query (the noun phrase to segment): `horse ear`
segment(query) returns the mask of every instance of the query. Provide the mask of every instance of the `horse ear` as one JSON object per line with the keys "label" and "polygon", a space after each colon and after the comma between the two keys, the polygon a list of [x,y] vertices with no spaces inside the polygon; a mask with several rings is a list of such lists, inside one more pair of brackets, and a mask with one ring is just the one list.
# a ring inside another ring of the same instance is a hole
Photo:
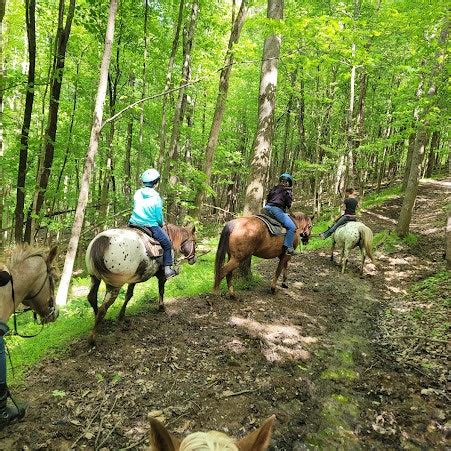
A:
{"label": "horse ear", "polygon": [[273,424],[275,419],[275,415],[273,415],[264,421],[262,426],[258,429],[250,433],[245,437],[237,442],[236,444],[240,451],[263,451],[268,448],[271,436]]}
{"label": "horse ear", "polygon": [[191,223],[186,226],[189,231],[193,234],[195,233],[196,229],[196,227],[194,223]]}
{"label": "horse ear", "polygon": [[47,257],[46,260],[47,265],[51,265],[56,256],[58,247],[56,245],[51,248]]}
{"label": "horse ear", "polygon": [[180,441],[174,437],[171,436],[167,430],[164,425],[154,418],[150,418],[151,430],[150,443],[150,447],[151,451],[178,451],[180,446]]}

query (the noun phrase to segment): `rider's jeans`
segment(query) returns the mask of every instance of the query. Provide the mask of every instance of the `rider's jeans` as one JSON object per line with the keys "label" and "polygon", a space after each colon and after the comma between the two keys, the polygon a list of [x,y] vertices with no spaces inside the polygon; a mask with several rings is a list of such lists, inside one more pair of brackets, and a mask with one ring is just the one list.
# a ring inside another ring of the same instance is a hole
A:
{"label": "rider's jeans", "polygon": [[165,231],[161,227],[157,226],[145,227],[150,230],[153,237],[159,242],[163,249],[163,266],[169,266],[173,264],[172,251],[172,247],[171,242],[168,236]]}
{"label": "rider's jeans", "polygon": [[293,221],[288,214],[284,212],[281,208],[274,206],[267,205],[263,208],[268,211],[269,214],[280,222],[287,230],[284,240],[284,245],[288,249],[293,248],[293,244],[294,240],[296,227]]}

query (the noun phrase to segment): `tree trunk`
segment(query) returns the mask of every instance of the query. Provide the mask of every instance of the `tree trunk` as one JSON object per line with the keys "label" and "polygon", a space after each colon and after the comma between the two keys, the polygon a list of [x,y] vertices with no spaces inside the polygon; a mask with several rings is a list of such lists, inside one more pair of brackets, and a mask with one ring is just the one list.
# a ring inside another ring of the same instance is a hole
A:
{"label": "tree trunk", "polygon": [[[262,60],[258,108],[258,123],[253,148],[253,158],[251,164],[251,168],[250,181],[246,190],[244,210],[244,215],[249,215],[255,213],[261,208],[263,200],[265,183],[268,168],[270,160],[270,155],[274,129],[274,114],[275,106],[278,69],[278,64],[281,42],[281,37],[276,35],[271,35],[265,39]],[[267,17],[273,19],[283,19],[283,0],[268,0],[268,12]]]}
{"label": "tree trunk", "polygon": [[[194,35],[199,9],[199,0],[193,0],[190,19],[185,31],[184,40],[184,55],[182,73],[178,98],[174,114],[168,157],[165,158],[164,171],[162,175],[162,191],[167,187],[167,179],[170,178],[170,185],[173,187],[177,182],[177,176],[175,172],[175,168],[178,157],[178,153],[180,130],[184,114],[184,108],[186,104],[185,99],[185,84],[189,82],[191,75],[191,52],[193,44]],[[170,212],[170,208],[168,208],[168,213]],[[172,206],[169,203],[168,207]]]}
{"label": "tree trunk", "polygon": [[[59,7],[59,12],[58,29],[56,39],[56,50],[54,58],[54,67],[50,91],[50,100],[47,127],[44,139],[44,156],[42,165],[35,192],[33,207],[33,214],[39,215],[45,197],[53,161],[58,121],[59,103],[64,71],[65,61],[65,55],[75,9],[75,0],[70,0],[69,7],[64,28],[63,27],[65,0],[60,0]],[[39,220],[35,226],[35,220],[32,219],[31,224],[30,234],[25,237],[26,242],[31,242],[31,232],[38,226]]]}
{"label": "tree trunk", "polygon": [[398,235],[402,238],[408,234],[414,205],[417,193],[420,171],[420,167],[423,157],[428,135],[426,126],[422,124],[419,128],[417,132],[412,156],[410,172],[404,197],[396,230]]}
{"label": "tree trunk", "polygon": [[[167,69],[165,86],[164,88],[164,92],[168,91],[171,88],[173,67],[177,49],[183,16],[184,0],[180,0],[176,27]],[[162,119],[160,131],[160,144],[158,166],[162,169],[165,155],[166,139],[167,117],[167,108],[168,94],[163,95],[162,108]]]}
{"label": "tree trunk", "polygon": [[[147,66],[148,44],[147,35],[148,13],[148,9],[149,7],[146,0],[144,3],[144,27],[143,31],[144,45],[143,61],[142,72],[142,79],[141,100],[146,97],[147,83]],[[144,126],[144,102],[141,106],[139,124],[138,147],[138,151],[140,155],[144,155],[144,146],[143,142]],[[142,171],[141,158],[138,158],[136,163],[136,181],[138,182],[139,175]]]}
{"label": "tree trunk", "polygon": [[427,164],[425,172],[425,177],[430,178],[432,175],[434,168],[436,158],[436,149],[438,149],[440,140],[440,132],[439,130],[435,130],[432,135],[429,153],[428,156]]}
{"label": "tree trunk", "polygon": [[24,115],[20,143],[20,151],[17,181],[15,217],[15,239],[16,243],[21,243],[23,239],[24,209],[25,197],[25,184],[27,168],[28,152],[28,144],[34,97],[35,68],[36,62],[36,23],[35,14],[36,4],[35,0],[25,0],[26,26],[27,30],[29,63],[26,95]]}
{"label": "tree trunk", "polygon": [[4,156],[3,141],[3,108],[4,110],[3,101],[3,96],[5,84],[4,56],[3,55],[3,20],[5,15],[6,5],[6,0],[0,0],[0,157]]}
{"label": "tree trunk", "polygon": [[104,49],[100,71],[99,83],[96,98],[94,114],[90,140],[86,158],[80,190],[71,237],[65,259],[61,280],[58,289],[56,300],[57,305],[65,305],[66,303],[73,266],[77,250],[85,213],[89,192],[89,185],[90,177],[94,162],[95,155],[97,151],[102,124],[103,109],[106,93],[109,64],[110,64],[114,34],[114,29],[118,0],[111,0],[110,3]]}
{"label": "tree trunk", "polygon": [[[204,170],[206,178],[204,183],[208,186],[211,182],[211,176],[214,157],[218,142],[218,140],[226,104],[229,85],[229,80],[232,69],[233,61],[233,46],[238,42],[242,27],[244,23],[248,8],[245,0],[242,0],[240,9],[234,23],[233,23],[223,67],[221,71],[218,92],[213,119],[207,144],[205,154]],[[204,190],[201,188],[198,193],[196,201],[196,207],[198,213],[200,211],[204,196]]]}
{"label": "tree trunk", "polygon": [[402,187],[402,192],[405,192],[410,174],[412,159],[413,154],[414,150],[416,133],[411,133],[409,137],[408,144],[408,149],[407,153],[405,166]]}

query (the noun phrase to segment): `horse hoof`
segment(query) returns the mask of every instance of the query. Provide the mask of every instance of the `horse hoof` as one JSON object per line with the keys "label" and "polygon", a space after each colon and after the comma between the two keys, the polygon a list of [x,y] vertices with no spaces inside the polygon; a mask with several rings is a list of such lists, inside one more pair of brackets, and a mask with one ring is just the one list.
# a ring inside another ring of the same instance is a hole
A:
{"label": "horse hoof", "polygon": [[271,287],[270,290],[272,294],[275,294],[276,290],[276,288],[275,287]]}
{"label": "horse hoof", "polygon": [[96,344],[96,338],[95,334],[91,334],[88,339],[88,343],[90,347],[94,347]]}
{"label": "horse hoof", "polygon": [[164,305],[160,304],[158,308],[159,312],[164,312],[166,310]]}
{"label": "horse hoof", "polygon": [[280,285],[284,288],[288,288],[288,284],[286,283],[282,283],[282,285]]}

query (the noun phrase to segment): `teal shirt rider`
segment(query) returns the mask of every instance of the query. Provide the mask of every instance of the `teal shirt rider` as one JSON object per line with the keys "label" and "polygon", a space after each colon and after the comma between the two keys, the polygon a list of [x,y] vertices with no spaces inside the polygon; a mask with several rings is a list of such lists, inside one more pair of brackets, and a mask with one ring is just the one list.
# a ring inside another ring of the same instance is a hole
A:
{"label": "teal shirt rider", "polygon": [[137,190],[134,195],[134,208],[129,222],[134,225],[151,227],[158,226],[163,227],[163,202],[158,192],[154,188],[144,187]]}

